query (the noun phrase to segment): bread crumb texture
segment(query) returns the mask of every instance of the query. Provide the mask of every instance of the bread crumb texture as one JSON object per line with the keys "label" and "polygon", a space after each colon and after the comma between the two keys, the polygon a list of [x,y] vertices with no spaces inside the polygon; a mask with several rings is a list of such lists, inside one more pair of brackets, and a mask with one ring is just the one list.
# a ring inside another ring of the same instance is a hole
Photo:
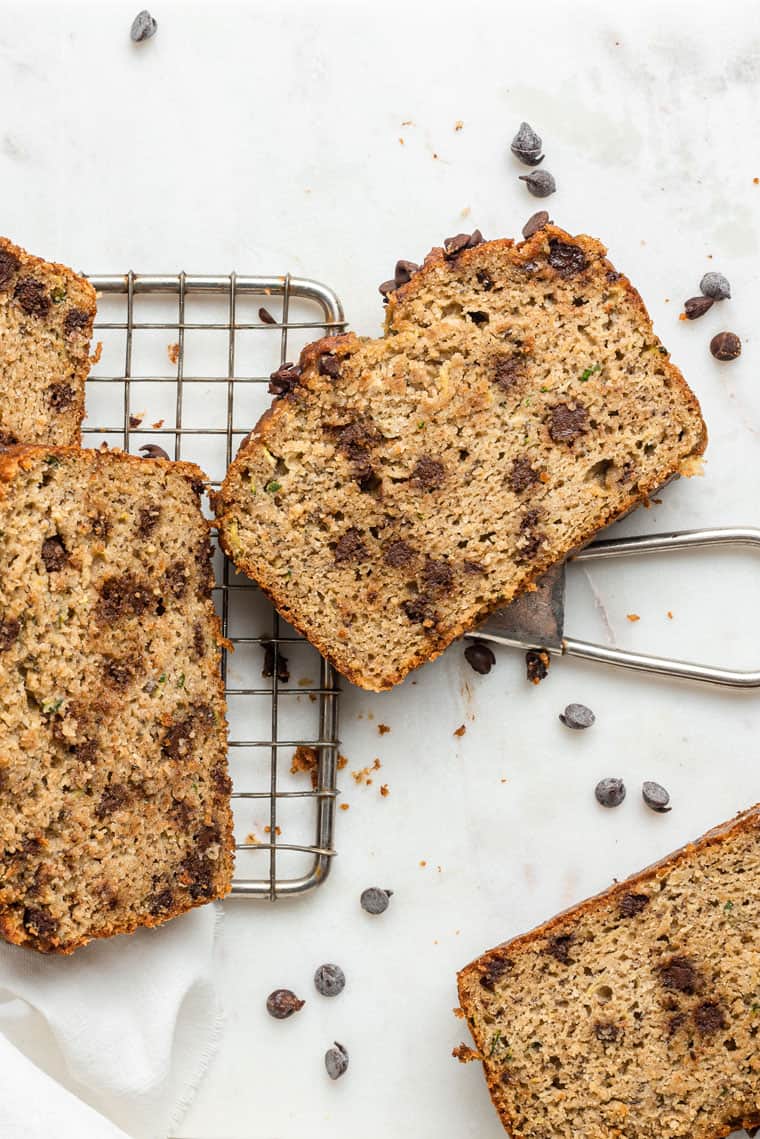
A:
{"label": "bread crumb texture", "polygon": [[734,1130],[760,1124],[760,956],[757,949],[760,920],[760,805],[755,807],[649,869],[570,910],[528,934],[488,952],[459,973],[459,997],[483,1065],[491,1096],[507,1131],[516,1139],[611,1139],[722,1139]]}
{"label": "bread crumb texture", "polygon": [[224,696],[220,674],[219,624],[213,610],[209,531],[198,504],[204,476],[194,465],[67,448],[12,448],[0,456],[0,769],[0,932],[7,940],[46,952],[68,953],[93,938],[150,926],[226,893],[230,889],[233,857]]}
{"label": "bread crumb texture", "polygon": [[373,690],[387,689],[532,583],[534,578],[687,467],[707,442],[699,405],[655,334],[641,299],[628,280],[613,269],[598,241],[548,226],[517,246],[508,240],[487,242],[450,257],[434,249],[421,270],[390,295],[384,339],[360,339],[351,334],[322,340],[305,348],[288,392],[276,401],[242,445],[215,501],[223,546],[239,568],[260,583],[286,619],[297,627],[354,683]]}
{"label": "bread crumb texture", "polygon": [[17,443],[79,444],[84,411],[84,388],[90,365],[89,351],[96,308],[95,291],[87,280],[63,265],[46,262],[27,253],[4,238],[0,238],[0,448]]}

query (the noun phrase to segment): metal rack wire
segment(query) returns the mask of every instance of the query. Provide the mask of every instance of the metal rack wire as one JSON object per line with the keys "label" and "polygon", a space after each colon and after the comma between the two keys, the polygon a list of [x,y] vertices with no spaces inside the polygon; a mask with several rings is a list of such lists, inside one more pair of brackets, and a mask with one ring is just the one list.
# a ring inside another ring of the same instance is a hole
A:
{"label": "metal rack wire", "polygon": [[[343,308],[334,291],[316,281],[286,276],[192,275],[149,276],[131,272],[121,275],[89,276],[100,297],[95,335],[102,345],[102,356],[88,380],[88,417],[84,429],[88,444],[107,443],[133,453],[150,442],[163,446],[173,458],[194,461],[211,474],[216,489],[240,442],[266,404],[269,374],[310,340],[345,327]],[[339,690],[333,670],[295,631],[286,626],[253,583],[240,577],[217,547],[215,597],[224,635],[237,650],[232,656],[224,649],[222,667],[230,714],[230,759],[236,827],[235,895],[270,899],[304,893],[326,880],[334,853]],[[282,766],[299,746],[316,750],[315,785],[303,790],[294,780],[283,790]],[[291,684],[284,661],[296,651],[302,671],[318,670],[318,681],[306,676]],[[138,396],[151,401],[164,417],[146,427],[136,405]],[[203,337],[216,338],[225,355],[209,362]],[[273,676],[259,680],[268,644]],[[251,320],[253,302],[279,307],[277,316],[260,307]],[[265,817],[264,838],[247,832]],[[285,827],[299,831],[292,841]],[[286,824],[285,808],[295,808]]]}

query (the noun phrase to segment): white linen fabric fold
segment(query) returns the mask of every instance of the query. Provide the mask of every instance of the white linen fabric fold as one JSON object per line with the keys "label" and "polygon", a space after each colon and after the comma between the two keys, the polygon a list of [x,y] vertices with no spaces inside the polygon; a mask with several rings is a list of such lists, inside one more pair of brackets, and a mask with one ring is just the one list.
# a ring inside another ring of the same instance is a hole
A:
{"label": "white linen fabric fold", "polygon": [[0,1135],[21,1139],[151,1139],[165,1139],[180,1122],[215,1051],[221,1029],[221,1017],[213,983],[214,943],[221,907],[209,904],[155,929],[92,943],[68,957],[48,956],[0,943],[0,1070],[2,1074],[0,1101]]}

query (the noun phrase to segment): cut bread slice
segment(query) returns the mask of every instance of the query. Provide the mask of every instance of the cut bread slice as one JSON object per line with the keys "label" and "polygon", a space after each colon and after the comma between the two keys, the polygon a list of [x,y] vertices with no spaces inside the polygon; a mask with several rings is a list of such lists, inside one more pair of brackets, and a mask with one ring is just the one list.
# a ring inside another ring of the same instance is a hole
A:
{"label": "cut bread slice", "polygon": [[47,952],[67,953],[91,939],[156,924],[229,891],[232,871],[232,835],[219,624],[212,605],[209,529],[198,504],[205,476],[194,465],[79,449],[14,447],[0,455],[0,876],[0,934],[9,941]]}
{"label": "cut bread slice", "polygon": [[459,995],[496,1108],[512,1139],[663,1139],[722,1139],[735,1129],[760,1125],[760,806],[756,806],[655,865],[562,914],[537,929],[486,953],[459,973]]}
{"label": "cut bread slice", "polygon": [[215,501],[222,544],[239,569],[258,581],[280,611],[351,681],[368,689],[385,690],[531,584],[540,574],[678,473],[694,473],[707,439],[698,403],[656,336],[638,292],[608,262],[600,242],[548,226],[517,246],[503,239],[452,252],[435,249],[422,269],[390,296],[385,338],[365,341],[350,334],[323,340],[304,349],[299,366],[275,374],[272,387],[282,394],[243,443]]}
{"label": "cut bread slice", "polygon": [[90,369],[89,352],[96,306],[95,291],[88,281],[65,266],[45,261],[28,253],[4,238],[0,238],[0,448],[19,442],[64,445],[78,445],[83,417],[85,381]]}

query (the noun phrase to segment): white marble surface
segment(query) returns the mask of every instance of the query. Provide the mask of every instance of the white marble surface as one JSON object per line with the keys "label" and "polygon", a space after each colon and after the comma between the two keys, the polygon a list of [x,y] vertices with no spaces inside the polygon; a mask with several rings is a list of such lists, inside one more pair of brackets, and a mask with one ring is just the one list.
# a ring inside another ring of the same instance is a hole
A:
{"label": "white marble surface", "polygon": [[[181,7],[155,2],[159,36],[136,49],[126,36],[136,5],[3,5],[0,39],[2,229],[27,247],[98,273],[134,266],[146,271],[296,272],[326,280],[342,295],[354,329],[374,333],[382,315],[376,288],[399,256],[417,258],[444,235],[478,225],[487,236],[514,235],[534,208],[506,147],[522,117],[539,128],[559,189],[548,208],[567,229],[595,233],[639,286],[660,333],[702,400],[711,435],[705,478],[671,486],[660,504],[627,519],[624,532],[724,524],[759,525],[760,397],[757,338],[760,153],[756,126],[760,76],[760,15],[753,4],[561,4],[258,4]],[[402,1133],[495,1139],[501,1134],[476,1064],[460,1068],[449,1055],[464,1029],[453,1016],[455,971],[475,954],[646,863],[760,797],[757,757],[760,695],[688,688],[562,660],[538,689],[525,684],[522,657],[505,649],[488,678],[473,674],[456,646],[392,693],[375,697],[347,687],[342,700],[342,734],[352,770],[380,756],[389,798],[344,778],[347,812],[339,812],[335,869],[324,889],[286,905],[227,903],[218,975],[229,1016],[225,1043],[180,1132],[201,1139],[300,1139],[303,1135],[381,1139]],[[629,645],[742,665],[760,664],[757,564],[747,554],[607,566],[573,578],[569,629]],[[736,297],[692,325],[677,320],[680,305],[709,267],[728,274]],[[332,1003],[311,995],[310,974],[323,959],[340,961],[350,978],[345,994]],[[289,985],[311,998],[298,1018],[275,1024],[262,1009],[268,990]],[[596,807],[592,786],[608,773],[626,778],[630,798],[614,813]],[[741,334],[745,352],[735,364],[720,366],[708,355],[707,342],[722,327]],[[387,915],[371,921],[357,907],[360,889],[375,882],[397,891]],[[637,794],[644,777],[669,786],[675,809],[662,817],[646,812]],[[598,715],[592,731],[569,734],[556,717],[570,699],[589,703]],[[349,1075],[332,1085],[322,1071],[322,1051],[336,1038],[351,1050]]]}

